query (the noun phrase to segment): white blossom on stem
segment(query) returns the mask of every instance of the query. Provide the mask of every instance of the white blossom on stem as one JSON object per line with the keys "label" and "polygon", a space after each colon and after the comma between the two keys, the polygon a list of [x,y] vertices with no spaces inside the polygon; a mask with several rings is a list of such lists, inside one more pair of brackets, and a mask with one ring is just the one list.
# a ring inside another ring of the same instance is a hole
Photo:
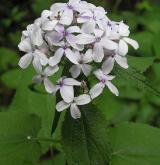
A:
{"label": "white blossom on stem", "polygon": [[84,94],[82,95],[81,95],[77,97],[75,97],[73,101],[69,103],[64,102],[66,101],[59,101],[61,102],[57,103],[56,108],[58,112],[61,112],[70,107],[70,111],[71,115],[74,119],[77,119],[81,117],[81,113],[79,108],[77,107],[79,106],[89,104],[91,101],[91,99],[89,95],[85,94]]}

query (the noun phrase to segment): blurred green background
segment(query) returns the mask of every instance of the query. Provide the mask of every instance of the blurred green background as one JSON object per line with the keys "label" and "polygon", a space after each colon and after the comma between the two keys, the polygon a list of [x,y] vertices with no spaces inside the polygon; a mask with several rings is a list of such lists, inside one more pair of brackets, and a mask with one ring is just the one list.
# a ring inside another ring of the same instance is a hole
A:
{"label": "blurred green background", "polygon": [[[159,89],[160,91],[160,0],[90,0],[89,2],[102,6],[108,11],[108,16],[112,19],[116,21],[124,20],[130,27],[131,33],[131,37],[139,42],[140,46],[139,50],[137,52],[130,48],[129,55],[129,64],[148,78],[144,80],[144,84],[136,77],[134,80],[134,73],[131,77],[127,76],[122,80],[123,75],[120,75],[120,79],[115,79],[115,83],[118,87],[120,92],[120,97],[114,97],[107,89],[104,93],[103,96],[95,100],[95,103],[98,107],[105,115],[106,119],[110,121],[111,124],[116,124],[124,121],[128,121],[144,123],[157,127],[160,127],[160,96],[158,91],[154,93],[152,88]],[[52,3],[58,2],[58,0],[53,1],[49,0],[29,0],[25,1],[17,0],[1,0],[0,7],[0,112],[8,111],[18,88],[21,77],[21,69],[18,68],[17,64],[19,59],[23,54],[17,48],[17,46],[20,41],[21,35],[21,31],[25,29],[27,25],[32,23],[40,14],[44,9],[48,9]],[[150,81],[148,87],[151,89],[147,91],[146,82]],[[27,81],[31,82],[31,75]],[[25,104],[25,100],[24,102],[18,104]]]}

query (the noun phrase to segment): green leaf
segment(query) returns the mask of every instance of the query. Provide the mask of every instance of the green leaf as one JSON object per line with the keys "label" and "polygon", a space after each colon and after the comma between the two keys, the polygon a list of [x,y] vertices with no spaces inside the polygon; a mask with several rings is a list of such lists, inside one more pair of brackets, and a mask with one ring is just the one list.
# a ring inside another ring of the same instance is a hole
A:
{"label": "green leaf", "polygon": [[10,66],[17,66],[18,60],[18,56],[16,52],[11,49],[3,47],[0,47],[0,56],[1,58],[0,63],[1,71],[3,69],[7,69],[9,65]]}
{"label": "green leaf", "polygon": [[153,63],[155,59],[154,57],[140,57],[128,56],[128,60],[129,66],[133,67],[134,68],[142,73],[146,71],[150,66],[152,66]]}
{"label": "green leaf", "polygon": [[148,92],[151,94],[158,96],[160,96],[160,91],[155,88],[153,84],[149,82],[145,76],[135,69],[130,67],[130,68],[126,70],[121,68],[118,66],[116,66],[114,72],[114,73],[117,77],[117,81],[118,79],[121,83],[121,85],[124,84],[122,85],[127,85],[128,87],[128,85],[138,89],[140,91],[138,92],[143,92],[145,95],[147,91]]}
{"label": "green leaf", "polygon": [[[1,112],[0,115],[0,164],[3,165],[22,165],[26,162],[30,163],[35,162],[38,160],[41,152],[41,149],[39,144],[37,140],[36,140],[38,132],[39,132],[41,123],[39,118],[35,115],[29,115],[25,113],[9,112],[5,113]],[[27,139],[27,137],[31,137],[31,140]]]}
{"label": "green leaf", "polygon": [[19,82],[21,79],[21,70],[19,69],[12,69],[14,70],[9,70],[9,71],[4,73],[1,77],[1,80],[7,87],[14,88],[18,87],[19,83]]}
{"label": "green leaf", "polygon": [[[42,93],[41,91],[32,91],[29,87],[30,83],[31,84],[34,73],[33,69],[30,68],[24,71],[21,71],[21,79],[19,83],[18,82],[18,87],[14,99],[10,108],[10,111],[18,111],[23,112],[34,113],[39,116],[42,120],[42,127],[39,133],[39,137],[50,137],[51,135],[52,124],[54,116],[55,110],[55,97],[51,95],[46,93]],[[43,150],[44,152],[48,149],[49,145],[49,143],[45,144],[41,144],[43,145]]]}
{"label": "green leaf", "polygon": [[63,124],[62,133],[63,143],[68,163],[68,164],[73,165],[107,165],[109,160],[110,154],[109,156],[110,149],[108,139],[108,133],[106,129],[107,123],[104,117],[99,110],[97,110],[95,106],[83,106],[81,109],[82,114],[81,118],[76,120],[72,118],[69,111],[66,114],[65,120]]}
{"label": "green leaf", "polygon": [[140,124],[134,124],[124,123],[110,129],[110,137],[112,146],[112,150],[113,150],[110,164],[113,165],[143,165],[141,164],[150,165],[159,165],[160,163],[160,140],[159,142],[160,136],[160,130],[146,125]]}

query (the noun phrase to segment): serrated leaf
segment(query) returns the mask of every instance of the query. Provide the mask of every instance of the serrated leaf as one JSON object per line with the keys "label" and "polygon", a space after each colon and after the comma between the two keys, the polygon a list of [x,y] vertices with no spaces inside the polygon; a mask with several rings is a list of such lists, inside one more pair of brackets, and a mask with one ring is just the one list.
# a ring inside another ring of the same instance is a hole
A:
{"label": "serrated leaf", "polygon": [[[35,162],[38,160],[41,152],[41,149],[39,144],[37,140],[35,140],[40,129],[41,125],[40,118],[39,118],[35,115],[29,115],[25,113],[9,112],[5,113],[1,112],[0,115],[0,164],[3,165],[22,165],[26,162],[31,162],[29,163]],[[30,141],[29,139],[28,141],[27,137],[31,137]]]}
{"label": "serrated leaf", "polygon": [[101,112],[97,110],[95,106],[84,106],[86,107],[81,107],[82,116],[81,118],[76,120],[72,118],[69,111],[67,112],[64,123],[63,122],[62,135],[63,143],[68,163],[68,164],[73,165],[107,165],[109,160],[110,154],[109,156],[110,149],[108,139],[108,133],[106,129],[107,123],[104,117],[101,113]]}
{"label": "serrated leaf", "polygon": [[146,125],[140,124],[124,123],[110,129],[110,137],[112,146],[112,150],[113,150],[111,159],[110,164],[111,165],[143,165],[141,164],[150,165],[159,165],[160,163],[160,140],[159,142],[160,136],[160,130]]}

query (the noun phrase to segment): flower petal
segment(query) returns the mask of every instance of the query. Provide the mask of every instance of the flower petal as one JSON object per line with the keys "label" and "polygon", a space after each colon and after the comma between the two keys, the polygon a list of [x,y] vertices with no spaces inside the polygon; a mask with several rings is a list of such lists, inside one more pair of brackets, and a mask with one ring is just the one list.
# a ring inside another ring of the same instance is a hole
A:
{"label": "flower petal", "polygon": [[79,27],[77,26],[72,26],[68,28],[67,31],[69,33],[80,33],[81,31]]}
{"label": "flower petal", "polygon": [[71,114],[71,116],[75,119],[81,118],[81,113],[77,105],[74,103],[75,104],[71,104],[70,110]]}
{"label": "flower petal", "polygon": [[107,80],[106,85],[112,93],[116,95],[117,96],[119,96],[119,92],[118,89],[110,82],[108,81]]}
{"label": "flower petal", "polygon": [[112,70],[114,66],[114,58],[110,57],[102,64],[102,70],[104,74],[109,74]]}
{"label": "flower petal", "polygon": [[77,97],[75,97],[75,101],[77,105],[85,105],[91,102],[91,99],[90,95],[84,94],[82,95],[81,95]]}
{"label": "flower petal", "polygon": [[122,67],[126,69],[129,67],[127,62],[127,58],[119,55],[115,55],[115,57],[114,57],[117,63]]}
{"label": "flower petal", "polygon": [[43,79],[41,75],[37,75],[32,78],[32,82],[36,84],[42,83]]}
{"label": "flower petal", "polygon": [[60,87],[60,93],[62,97],[65,102],[70,103],[74,100],[74,91],[73,86],[69,86],[63,85],[64,86]]}
{"label": "flower petal", "polygon": [[95,29],[96,25],[95,21],[92,19],[88,20],[90,21],[85,22],[82,26],[82,32],[89,34],[93,33]]}
{"label": "flower petal", "polygon": [[27,39],[22,40],[19,44],[18,46],[20,50],[26,52],[30,52],[32,49],[31,44],[29,38],[25,38]]}
{"label": "flower petal", "polygon": [[81,82],[78,81],[72,78],[65,78],[63,81],[65,85],[72,86],[81,86]]}
{"label": "flower petal", "polygon": [[59,69],[58,65],[56,65],[53,67],[49,66],[45,68],[44,73],[46,77],[54,75]]}
{"label": "flower petal", "polygon": [[119,43],[118,54],[119,54],[123,56],[125,56],[128,52],[128,46],[126,42],[122,40],[121,39]]}
{"label": "flower petal", "polygon": [[99,63],[102,62],[102,61],[104,57],[104,51],[102,45],[100,43],[96,43],[94,44],[93,53],[93,59],[94,61]]}
{"label": "flower petal", "polygon": [[70,106],[70,104],[63,101],[59,101],[61,102],[57,103],[56,108],[57,111],[60,112],[61,112],[66,109]]}
{"label": "flower petal", "polygon": [[54,21],[47,20],[47,22],[46,20],[42,26],[42,29],[46,31],[50,31],[53,30],[56,25],[57,25],[58,21],[56,20],[52,20]]}
{"label": "flower petal", "polygon": [[97,78],[98,79],[101,81],[104,77],[104,75],[101,69],[97,69],[99,70],[94,71],[94,74]]}
{"label": "flower petal", "polygon": [[44,85],[47,92],[50,93],[50,94],[55,92],[56,90],[55,84],[54,86],[53,84],[48,78],[44,78]]}
{"label": "flower petal", "polygon": [[95,40],[96,40],[94,36],[86,34],[81,34],[76,37],[77,38],[76,41],[77,44],[85,45],[88,44],[95,42]]}
{"label": "flower petal", "polygon": [[19,66],[23,69],[26,69],[30,64],[33,58],[33,55],[31,53],[27,53],[29,54],[26,54],[22,57],[21,58],[19,62]]}
{"label": "flower petal", "polygon": [[123,38],[124,41],[131,45],[134,49],[138,49],[139,47],[139,46],[138,42],[132,39],[128,38]]}
{"label": "flower petal", "polygon": [[65,50],[65,54],[68,59],[74,64],[78,64],[77,59],[75,55],[71,50],[71,48],[70,50],[69,48]]}
{"label": "flower petal", "polygon": [[81,71],[81,67],[78,65],[73,65],[70,69],[69,71],[74,79],[75,78],[76,78],[80,75]]}
{"label": "flower petal", "polygon": [[49,61],[49,65],[52,66],[54,66],[58,64],[58,62],[59,64],[61,60],[64,53],[64,49],[63,48],[59,48],[55,53],[53,57],[50,57]]}
{"label": "flower petal", "polygon": [[92,55],[93,57],[93,53],[92,49],[88,49],[86,53],[84,54],[83,59],[84,63],[89,63],[93,61]]}
{"label": "flower petal", "polygon": [[82,64],[82,70],[85,76],[88,77],[90,74],[92,70],[92,69],[91,65],[86,64]]}
{"label": "flower petal", "polygon": [[69,9],[65,9],[65,10],[62,15],[60,21],[61,24],[66,25],[71,25],[71,24],[73,20],[73,10]]}
{"label": "flower petal", "polygon": [[101,45],[102,43],[103,47],[109,50],[116,50],[118,45],[116,45],[118,44],[110,40],[106,37],[105,37],[101,40]]}
{"label": "flower petal", "polygon": [[40,73],[38,74],[42,73],[42,66],[38,57],[36,55],[33,60],[33,65],[37,73]]}
{"label": "flower petal", "polygon": [[102,94],[103,90],[105,86],[105,85],[100,82],[100,83],[97,84],[91,88],[90,92],[89,92],[92,99],[96,98],[97,97]]}
{"label": "flower petal", "polygon": [[37,51],[36,49],[34,54],[37,56],[38,56],[39,59],[42,66],[43,65],[44,66],[48,64],[48,59],[46,55],[44,53],[37,49]]}

